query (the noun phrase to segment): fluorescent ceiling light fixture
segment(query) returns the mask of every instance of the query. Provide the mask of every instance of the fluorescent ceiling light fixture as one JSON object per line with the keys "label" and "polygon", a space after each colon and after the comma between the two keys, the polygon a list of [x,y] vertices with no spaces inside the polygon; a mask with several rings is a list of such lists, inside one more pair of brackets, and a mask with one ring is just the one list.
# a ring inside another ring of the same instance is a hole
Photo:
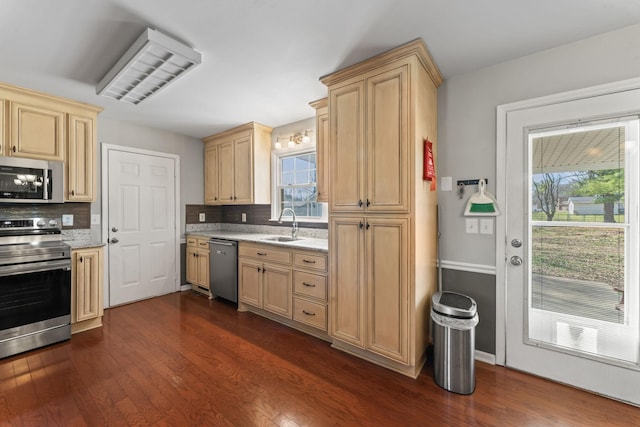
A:
{"label": "fluorescent ceiling light fixture", "polygon": [[201,63],[201,55],[190,47],[152,28],[147,28],[121,58],[102,79],[96,87],[96,94],[133,104],[138,104]]}

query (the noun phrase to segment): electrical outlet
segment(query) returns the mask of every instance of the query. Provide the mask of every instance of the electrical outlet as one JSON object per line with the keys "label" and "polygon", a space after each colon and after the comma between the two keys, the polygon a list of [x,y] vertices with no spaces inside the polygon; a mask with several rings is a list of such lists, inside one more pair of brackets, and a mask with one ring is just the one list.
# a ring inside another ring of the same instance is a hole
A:
{"label": "electrical outlet", "polygon": [[452,177],[441,177],[441,180],[440,191],[445,192],[445,191],[449,192],[452,191]]}
{"label": "electrical outlet", "polygon": [[91,214],[91,225],[100,225],[101,221],[101,218],[100,214]]}
{"label": "electrical outlet", "polygon": [[73,218],[73,214],[63,214],[62,217],[62,225],[65,226],[73,226],[74,221]]}
{"label": "electrical outlet", "polygon": [[199,222],[205,222],[206,218],[205,213],[199,213]]}
{"label": "electrical outlet", "polygon": [[241,220],[244,224],[245,223],[247,219],[246,218],[246,213],[242,213],[241,216]]}
{"label": "electrical outlet", "polygon": [[480,220],[480,234],[493,234],[493,218],[483,218],[481,219]]}
{"label": "electrical outlet", "polygon": [[479,233],[478,232],[478,219],[476,218],[466,218],[465,221],[465,229],[466,233],[475,234]]}

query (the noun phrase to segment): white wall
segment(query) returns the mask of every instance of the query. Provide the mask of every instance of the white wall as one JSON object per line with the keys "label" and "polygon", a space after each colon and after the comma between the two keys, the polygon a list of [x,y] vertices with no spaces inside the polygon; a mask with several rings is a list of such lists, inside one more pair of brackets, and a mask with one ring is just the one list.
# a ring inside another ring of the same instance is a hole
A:
{"label": "white wall", "polygon": [[476,187],[468,188],[464,200],[459,200],[455,192],[455,181],[463,179],[489,178],[488,190],[495,194],[496,182],[496,109],[497,105],[628,79],[640,76],[640,24],[500,64],[446,80],[438,92],[438,130],[439,134],[438,161],[438,176],[453,176],[454,192],[438,192],[441,209],[441,231],[440,246],[441,260],[490,266],[495,266],[495,235],[465,234],[463,213],[466,201]]}
{"label": "white wall", "polygon": [[[98,190],[96,200],[91,206],[92,215],[101,213],[101,143],[132,147],[180,155],[180,213],[181,235],[184,235],[185,219],[185,204],[203,204],[204,194],[203,152],[204,148],[202,141],[192,137],[137,125],[126,122],[109,119],[98,116]],[[100,226],[92,226],[92,233],[96,238],[100,238]]]}

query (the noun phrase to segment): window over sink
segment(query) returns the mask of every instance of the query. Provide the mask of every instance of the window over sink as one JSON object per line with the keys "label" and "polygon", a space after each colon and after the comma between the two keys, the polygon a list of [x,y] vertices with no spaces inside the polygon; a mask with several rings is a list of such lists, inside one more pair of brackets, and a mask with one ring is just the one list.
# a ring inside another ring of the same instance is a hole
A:
{"label": "window over sink", "polygon": [[[295,212],[297,221],[314,222],[327,222],[327,209],[326,204],[317,201],[317,167],[315,146],[299,150],[285,150],[273,152],[272,184],[272,219],[276,220],[284,208],[291,208]],[[284,219],[292,220],[292,215],[285,212]]]}

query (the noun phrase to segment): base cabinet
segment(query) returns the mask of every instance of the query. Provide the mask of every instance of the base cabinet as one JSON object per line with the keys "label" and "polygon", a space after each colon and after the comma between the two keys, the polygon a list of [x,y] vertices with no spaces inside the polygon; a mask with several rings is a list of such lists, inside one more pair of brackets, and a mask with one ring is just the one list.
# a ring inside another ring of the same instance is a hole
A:
{"label": "base cabinet", "polygon": [[292,319],[292,283],[291,254],[289,250],[274,248],[267,245],[250,245],[240,243],[239,248],[238,270],[239,288],[239,301],[288,319]]}
{"label": "base cabinet", "polygon": [[79,332],[101,326],[103,314],[103,247],[96,248],[76,249],[72,251],[72,304],[71,311],[72,333]]}
{"label": "base cabinet", "polygon": [[210,288],[209,238],[200,236],[187,236],[186,257],[186,279],[187,283],[191,284],[193,289],[199,292],[209,294]]}

